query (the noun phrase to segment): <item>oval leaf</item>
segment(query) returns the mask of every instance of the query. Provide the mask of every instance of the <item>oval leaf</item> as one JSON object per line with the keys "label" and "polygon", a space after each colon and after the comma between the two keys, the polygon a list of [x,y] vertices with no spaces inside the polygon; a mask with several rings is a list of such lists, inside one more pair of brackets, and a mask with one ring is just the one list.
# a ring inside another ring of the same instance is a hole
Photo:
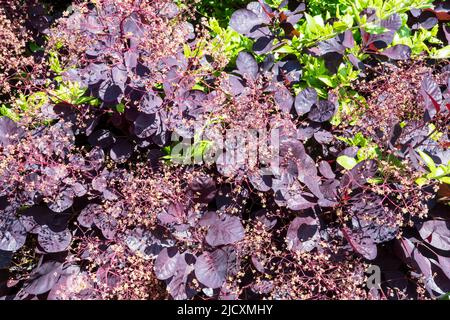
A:
{"label": "oval leaf", "polygon": [[195,276],[201,283],[210,288],[218,288],[222,286],[226,279],[227,269],[227,262],[228,258],[226,252],[220,249],[218,249],[212,252],[205,252],[197,258],[195,265]]}
{"label": "oval leaf", "polygon": [[210,226],[207,234],[205,239],[208,244],[212,246],[217,246],[235,243],[243,239],[245,235],[245,231],[239,218],[234,216],[226,215],[220,217],[216,216],[214,223]]}

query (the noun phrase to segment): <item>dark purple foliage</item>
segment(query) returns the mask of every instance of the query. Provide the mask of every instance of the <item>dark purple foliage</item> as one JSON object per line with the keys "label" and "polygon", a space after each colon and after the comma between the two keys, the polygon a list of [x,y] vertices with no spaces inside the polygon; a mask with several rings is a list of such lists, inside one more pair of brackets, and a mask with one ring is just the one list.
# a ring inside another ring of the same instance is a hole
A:
{"label": "dark purple foliage", "polygon": [[319,227],[317,219],[313,217],[308,216],[304,217],[296,217],[291,223],[287,232],[286,240],[288,249],[295,251],[306,252],[310,251],[314,249],[319,238]]}
{"label": "dark purple foliage", "polygon": [[20,221],[11,216],[6,215],[2,215],[0,218],[1,223],[0,230],[0,250],[7,251],[16,251],[24,245],[26,238],[27,233],[24,227]]}
{"label": "dark purple foliage", "polygon": [[18,141],[18,140],[23,133],[22,129],[18,127],[16,123],[10,119],[6,117],[0,117],[0,145],[4,147],[5,147]]}
{"label": "dark purple foliage", "polygon": [[428,220],[430,221],[425,221],[422,225],[419,230],[420,235],[425,242],[428,243],[434,247],[441,250],[450,250],[450,232],[448,222],[444,220]]}
{"label": "dark purple foliage", "polygon": [[202,225],[208,226],[208,232],[205,239],[208,244],[212,246],[218,246],[222,245],[233,244],[243,239],[245,235],[245,231],[239,218],[227,215],[219,216],[214,213],[207,213],[201,220]]}
{"label": "dark purple foliage", "polygon": [[[233,29],[239,33],[248,37],[254,40],[253,50],[258,54],[264,54],[269,52],[275,47],[274,42],[275,39],[291,38],[299,33],[295,30],[294,26],[300,19],[303,15],[302,13],[305,9],[305,4],[300,4],[295,10],[282,10],[286,3],[281,4],[280,8],[274,10],[268,5],[261,1],[253,1],[248,4],[247,8],[237,10],[232,14],[229,25]],[[282,30],[285,35],[280,35]],[[281,29],[276,28],[277,24]]]}
{"label": "dark purple foliage", "polygon": [[252,79],[255,79],[258,73],[258,66],[256,60],[254,59],[252,55],[246,52],[240,52],[237,58],[236,63],[238,70],[244,77],[246,76]]}
{"label": "dark purple foliage", "polygon": [[313,106],[308,114],[308,118],[313,121],[318,122],[324,122],[330,120],[334,114],[336,110],[336,107],[333,102],[326,100],[320,100],[318,103]]}
{"label": "dark purple foliage", "polygon": [[208,287],[213,288],[220,288],[225,281],[227,275],[227,271],[228,255],[226,251],[222,249],[217,249],[211,252],[205,252],[197,258],[195,265],[195,274],[198,280],[203,284]]}
{"label": "dark purple foliage", "polygon": [[59,277],[62,270],[62,263],[54,261],[50,261],[41,264],[30,276],[25,285],[23,290],[29,294],[36,295],[45,293],[51,290],[56,283]]}
{"label": "dark purple foliage", "polygon": [[[436,297],[450,291],[450,238],[447,207],[448,190],[433,179],[418,187],[413,180],[429,171],[416,151],[423,151],[439,165],[448,163],[448,140],[449,80],[444,79],[448,68],[437,64],[412,93],[420,97],[413,105],[426,110],[406,110],[407,117],[386,123],[357,121],[349,125],[348,118],[359,117],[362,108],[344,117],[339,125],[330,122],[348,88],[340,86],[329,92],[302,78],[303,61],[278,49],[295,37],[301,38],[296,26],[307,6],[286,0],[277,9],[257,0],[231,14],[230,27],[253,41],[253,52],[242,51],[220,72],[208,70],[215,62],[213,57],[185,56],[184,52],[194,48],[205,39],[196,39],[197,30],[180,15],[185,10],[166,0],[139,4],[106,1],[75,8],[59,27],[69,42],[80,41],[80,53],[71,47],[61,49],[62,60],[73,67],[62,75],[88,89],[82,99],[98,98],[92,103],[49,102],[37,112],[37,120],[0,118],[0,299],[127,299],[168,298],[177,299],[325,299]],[[388,31],[373,35],[358,26],[298,52],[321,58],[331,74],[336,73],[343,62],[349,62],[370,80],[378,63],[396,71],[402,66],[393,60],[408,60],[412,51],[407,45],[392,45],[395,33],[400,31],[403,19],[397,13],[380,22],[371,7],[360,14]],[[172,151],[199,138],[210,143],[217,158],[213,163],[174,164]],[[413,28],[430,28],[443,19],[447,7],[439,5],[429,10],[411,10]],[[380,265],[382,277],[381,287],[368,290],[362,281],[367,264]],[[380,107],[394,89],[388,87],[378,98],[375,112],[392,119],[404,105],[390,102],[388,112]],[[249,144],[241,135],[222,142],[222,132],[247,133],[254,129],[268,130]],[[336,159],[344,155],[356,159],[354,168],[343,168]],[[48,24],[40,11],[32,19],[38,29]],[[271,135],[277,136],[274,155],[265,146]],[[439,140],[432,138],[427,126],[431,123],[440,130]],[[370,132],[365,141],[348,144],[360,132]],[[376,147],[376,154],[364,155],[364,142]],[[355,57],[357,48],[370,56],[364,63]],[[259,158],[251,163],[232,161],[257,154]],[[364,80],[350,88],[357,93]]]}
{"label": "dark purple foliage", "polygon": [[299,116],[307,113],[311,110],[312,106],[316,104],[318,102],[318,98],[316,90],[313,88],[307,88],[303,90],[295,97],[295,108]]}

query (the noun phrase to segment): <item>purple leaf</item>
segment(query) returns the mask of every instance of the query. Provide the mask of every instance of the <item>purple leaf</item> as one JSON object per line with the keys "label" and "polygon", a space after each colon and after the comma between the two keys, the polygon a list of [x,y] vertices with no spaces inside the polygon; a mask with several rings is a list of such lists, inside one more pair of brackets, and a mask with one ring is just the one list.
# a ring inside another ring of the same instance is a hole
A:
{"label": "purple leaf", "polygon": [[88,191],[85,185],[82,184],[78,182],[76,182],[70,186],[73,192],[76,197],[80,197],[84,196],[87,192]]}
{"label": "purple leaf", "polygon": [[410,239],[406,238],[401,238],[397,243],[400,250],[400,256],[407,264],[412,264],[416,271],[420,271],[428,279],[432,274],[431,268],[431,264],[429,260],[421,254],[412,241],[416,242],[417,240],[413,238]]}
{"label": "purple leaf", "polygon": [[140,108],[141,111],[147,114],[152,114],[157,113],[163,102],[163,100],[155,93],[147,93],[144,97],[141,103]]}
{"label": "purple leaf", "polygon": [[283,85],[281,86],[277,86],[275,89],[274,95],[274,99],[280,110],[286,113],[290,113],[291,109],[294,102],[294,99],[291,94],[289,90]]}
{"label": "purple leaf", "polygon": [[122,64],[113,67],[111,71],[112,75],[112,79],[115,85],[119,86],[120,87],[122,93],[125,89],[125,84],[127,80],[128,76],[127,75],[127,71],[126,67]]}
{"label": "purple leaf", "polygon": [[402,25],[402,20],[399,14],[393,14],[386,19],[381,21],[381,26],[386,28],[390,30],[395,32],[395,31],[399,30]]}
{"label": "purple leaf", "polygon": [[[439,22],[435,15],[432,12],[428,11],[424,11],[415,19],[414,23],[411,28],[412,30],[416,30],[422,28],[428,30],[434,27]],[[445,29],[445,24],[444,27]]]}
{"label": "purple leaf", "polygon": [[307,200],[298,193],[294,193],[296,194],[291,195],[286,199],[287,201],[287,207],[292,210],[297,211],[307,209],[315,206],[315,204]]}
{"label": "purple leaf", "polygon": [[212,177],[205,175],[194,178],[190,185],[190,189],[194,192],[194,201],[202,203],[207,203],[211,202],[214,198],[216,194],[216,186],[213,178]]}
{"label": "purple leaf", "polygon": [[404,60],[409,59],[411,55],[411,51],[410,47],[406,45],[398,44],[382,51],[380,54],[386,56],[391,59],[396,60]]}
{"label": "purple leaf", "polygon": [[448,279],[450,279],[450,258],[448,257],[440,256],[439,254],[438,259],[439,266],[441,267],[441,268],[443,272],[444,272]]}
{"label": "purple leaf", "polygon": [[239,71],[243,76],[247,76],[251,78],[251,79],[255,79],[257,77],[258,71],[258,65],[256,61],[253,56],[249,53],[245,52],[240,52],[236,60],[236,64]]}
{"label": "purple leaf", "polygon": [[231,92],[234,96],[238,96],[239,95],[243,92],[245,88],[243,82],[241,81],[243,80],[238,77],[234,75],[229,75],[228,82],[229,82],[228,85]]}
{"label": "purple leaf", "polygon": [[61,232],[54,232],[47,226],[45,225],[40,228],[38,235],[38,239],[39,245],[43,248],[45,252],[50,253],[60,252],[67,250],[71,243],[72,239],[72,235],[68,229],[64,230]]}
{"label": "purple leaf", "polygon": [[250,182],[253,186],[255,188],[259,191],[268,192],[271,188],[271,177],[267,175],[262,175],[259,173],[249,173],[248,176]]}
{"label": "purple leaf", "polygon": [[88,141],[92,146],[97,146],[102,148],[106,148],[108,147],[116,141],[115,136],[108,130],[101,129],[96,131],[89,136]]}
{"label": "purple leaf", "polygon": [[364,47],[366,48],[366,51],[372,52],[376,52],[380,49],[386,48],[393,41],[394,37],[396,31],[401,27],[402,23],[401,17],[397,14],[394,14],[386,19],[381,21],[380,26],[390,30],[386,32],[381,34],[369,34],[363,30],[361,30],[361,33]]}
{"label": "purple leaf", "polygon": [[122,27],[124,33],[126,34],[130,34],[136,37],[142,37],[144,34],[143,26],[137,13],[135,12],[134,12],[126,18],[123,22]]}
{"label": "purple leaf", "polygon": [[448,224],[445,220],[428,220],[430,221],[425,221],[419,230],[419,232],[423,240],[431,245],[436,248],[443,250],[450,250],[450,232]]}
{"label": "purple leaf", "polygon": [[288,250],[304,252],[308,252],[314,249],[317,243],[319,236],[319,227],[318,222],[316,218],[309,216],[304,217],[297,217],[293,220],[289,226],[286,237],[287,247]]}
{"label": "purple leaf", "polygon": [[229,244],[232,244],[241,240],[245,237],[245,231],[239,218],[225,214],[219,217],[216,213],[216,216],[212,225],[210,225],[208,232],[205,239],[208,244],[212,246],[217,246]]}
{"label": "purple leaf", "polygon": [[68,188],[64,190],[59,192],[53,202],[48,205],[49,209],[50,209],[55,212],[62,212],[68,209],[73,205],[74,197],[75,196],[72,189]]}
{"label": "purple leaf", "polygon": [[342,43],[344,47],[349,48],[349,49],[354,47],[355,41],[353,35],[353,33],[349,30],[348,30],[344,32],[345,33],[341,36],[342,40]]}
{"label": "purple leaf", "polygon": [[366,160],[360,162],[347,173],[343,177],[341,181],[342,187],[356,188],[366,183],[368,178],[372,178],[376,173],[378,169],[376,162],[373,160]]}
{"label": "purple leaf", "polygon": [[170,19],[174,18],[179,13],[179,9],[177,5],[175,3],[169,2],[167,2],[159,12],[159,14]]}
{"label": "purple leaf", "polygon": [[24,289],[27,293],[36,295],[45,293],[51,290],[56,283],[60,276],[62,268],[62,263],[54,261],[49,261],[36,268],[31,274],[29,279],[24,286]]}
{"label": "purple leaf", "polygon": [[177,202],[176,203],[172,203],[168,206],[169,207],[158,214],[158,220],[164,225],[182,224],[186,215],[185,211],[187,210],[185,208],[181,203]]}
{"label": "purple leaf", "polygon": [[330,180],[332,179],[325,181],[321,184],[320,189],[322,193],[326,199],[336,201],[337,199],[337,189],[339,185],[339,181],[337,180]]}
{"label": "purple leaf", "polygon": [[247,9],[252,11],[253,12],[260,18],[262,23],[269,24],[271,21],[271,16],[273,11],[271,7],[265,3],[263,2],[253,1],[247,4]]}
{"label": "purple leaf", "polygon": [[253,45],[253,51],[258,54],[265,54],[269,52],[272,50],[275,37],[271,36],[273,35],[270,35],[266,36],[262,36],[257,39]]}
{"label": "purple leaf", "polygon": [[103,211],[102,207],[98,204],[89,204],[81,211],[80,215],[77,218],[78,223],[82,226],[88,228],[92,227],[92,225],[94,222],[94,217],[99,214]]}
{"label": "purple leaf", "polygon": [[86,31],[91,32],[89,33],[97,34],[102,33],[104,28],[101,22],[99,17],[96,16],[91,14],[91,15],[86,16],[86,18],[81,22],[80,27]]}
{"label": "purple leaf", "polygon": [[264,265],[263,264],[260,260],[256,255],[252,255],[251,259],[252,263],[259,272],[264,273],[265,269]]}
{"label": "purple leaf", "polygon": [[22,247],[25,243],[27,234],[25,228],[20,221],[15,218],[8,215],[2,212],[0,216],[0,250],[9,251],[16,251]]}
{"label": "purple leaf", "polygon": [[98,214],[94,215],[94,224],[99,228],[103,235],[106,239],[111,240],[113,239],[117,231],[117,222],[115,218],[109,213],[103,211]]}
{"label": "purple leaf", "polygon": [[334,38],[320,42],[318,45],[319,53],[320,55],[324,55],[328,53],[337,53],[341,54],[341,55],[345,53],[345,47],[342,43],[343,38],[344,40],[344,36],[343,33],[341,37],[337,36]]}
{"label": "purple leaf", "polygon": [[314,137],[317,142],[321,144],[327,144],[331,143],[334,137],[333,134],[328,131],[324,130],[320,130],[314,133]]}
{"label": "purple leaf", "polygon": [[105,174],[101,174],[92,179],[92,188],[97,191],[102,192],[107,189],[108,185],[107,175]]}
{"label": "purple leaf", "polygon": [[323,176],[328,179],[334,179],[335,177],[335,175],[330,165],[327,161],[321,161],[319,164],[319,171],[322,175]]}
{"label": "purple leaf", "polygon": [[104,80],[100,86],[99,93],[99,97],[104,101],[108,103],[113,103],[118,101],[120,96],[123,92],[120,86],[115,84],[110,80],[106,80],[105,82]]}
{"label": "purple leaf", "polygon": [[136,68],[138,61],[138,54],[135,52],[131,50],[129,50],[124,53],[124,59],[125,65],[127,69],[127,72],[130,72]]}
{"label": "purple leaf", "polygon": [[112,147],[110,151],[110,156],[113,161],[121,163],[124,162],[129,158],[130,158],[133,152],[133,147],[130,142],[129,142],[125,139],[119,139]]}
{"label": "purple leaf", "polygon": [[326,100],[321,100],[311,108],[311,110],[308,115],[308,118],[313,121],[318,122],[325,122],[331,119],[335,112],[336,108],[334,103],[330,101]]}
{"label": "purple leaf", "polygon": [[166,248],[162,249],[155,261],[154,268],[155,273],[156,277],[160,280],[164,280],[168,279],[174,275],[177,266],[177,262],[180,256],[180,255],[175,247],[171,248]]}
{"label": "purple leaf", "polygon": [[448,43],[449,46],[450,44],[450,26],[443,25],[443,29],[446,39]]}
{"label": "purple leaf", "polygon": [[433,79],[431,75],[426,75],[423,79],[421,85],[420,93],[425,101],[425,108],[434,114],[440,111],[440,105],[442,102],[442,94],[440,89],[437,83]]}
{"label": "purple leaf", "polygon": [[156,114],[149,114],[141,113],[136,119],[134,123],[134,133],[140,138],[147,138],[155,134],[158,128],[156,118]]}
{"label": "purple leaf", "polygon": [[275,76],[274,80],[284,83],[289,83],[289,84],[298,82],[301,76],[302,72],[302,67],[298,61],[293,59],[285,61],[279,61],[275,63],[273,70]]}
{"label": "purple leaf", "polygon": [[297,135],[296,135],[299,140],[305,141],[313,137],[314,133],[316,130],[317,129],[313,127],[308,125],[309,126],[302,126],[297,129]]}
{"label": "purple leaf", "polygon": [[230,19],[229,26],[237,32],[244,35],[248,34],[253,28],[263,21],[254,12],[247,9],[239,9],[233,13]]}
{"label": "purple leaf", "polygon": [[377,247],[372,238],[364,236],[361,232],[353,232],[349,229],[345,227],[343,230],[343,234],[353,249],[358,253],[368,260],[374,260],[377,256]]}
{"label": "purple leaf", "polygon": [[205,252],[197,258],[195,265],[195,275],[198,280],[204,285],[210,288],[220,288],[226,279],[227,271],[227,266],[228,258],[227,253],[221,249],[217,249],[212,252]]}
{"label": "purple leaf", "polygon": [[85,158],[88,163],[88,165],[84,169],[88,171],[93,170],[99,170],[104,162],[104,158],[105,156],[104,152],[101,148],[97,147],[94,147],[86,156]]}
{"label": "purple leaf", "polygon": [[35,234],[37,234],[40,228],[40,226],[36,223],[35,219],[31,216],[23,214],[19,218],[19,220],[24,227],[26,231],[27,232]]}
{"label": "purple leaf", "polygon": [[[187,285],[189,281],[193,279],[193,277],[191,272],[194,270],[194,266],[187,263],[186,258],[187,254],[184,253],[178,257],[173,274],[173,276],[167,286],[167,290],[172,297],[176,300],[184,300],[188,299],[188,291]],[[196,293],[194,290],[194,294]]]}
{"label": "purple leaf", "polygon": [[359,70],[363,71],[365,70],[365,66],[363,62],[357,58],[352,54],[350,54],[347,56],[349,60],[352,64],[353,66]]}
{"label": "purple leaf", "polygon": [[308,113],[311,109],[312,106],[317,103],[318,99],[317,91],[313,88],[308,87],[300,92],[296,97],[295,100],[295,108],[297,112],[297,114],[301,116],[302,115]]}
{"label": "purple leaf", "polygon": [[0,146],[7,147],[8,145],[16,143],[21,136],[22,136],[24,132],[23,129],[19,128],[15,122],[9,118],[7,117],[0,117]]}
{"label": "purple leaf", "polygon": [[209,226],[214,224],[217,218],[217,213],[213,211],[209,211],[205,213],[204,213],[200,220],[199,221],[199,225],[202,226]]}
{"label": "purple leaf", "polygon": [[320,199],[323,198],[323,195],[320,189],[320,178],[317,176],[313,176],[307,175],[306,177],[305,175],[304,182],[305,184],[308,188],[316,197]]}

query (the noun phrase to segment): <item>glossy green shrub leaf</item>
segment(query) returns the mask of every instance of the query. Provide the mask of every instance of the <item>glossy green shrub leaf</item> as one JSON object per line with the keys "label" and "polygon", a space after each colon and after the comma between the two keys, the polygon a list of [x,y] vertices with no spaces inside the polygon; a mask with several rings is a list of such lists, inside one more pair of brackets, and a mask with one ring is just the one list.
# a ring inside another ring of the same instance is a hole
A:
{"label": "glossy green shrub leaf", "polygon": [[343,167],[348,170],[351,170],[357,163],[356,159],[353,158],[345,155],[344,155],[337,157],[337,162]]}

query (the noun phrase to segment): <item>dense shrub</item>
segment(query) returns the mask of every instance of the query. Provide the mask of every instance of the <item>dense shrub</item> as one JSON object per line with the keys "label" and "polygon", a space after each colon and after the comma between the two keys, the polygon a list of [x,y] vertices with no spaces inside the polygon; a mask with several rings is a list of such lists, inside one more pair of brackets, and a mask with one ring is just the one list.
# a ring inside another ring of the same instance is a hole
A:
{"label": "dense shrub", "polygon": [[[135,0],[117,1],[74,2],[68,12],[52,12],[55,23],[29,35],[18,31],[27,20],[1,18],[10,29],[4,29],[17,50],[7,52],[20,64],[36,65],[42,59],[39,73],[29,68],[13,89],[5,86],[6,101],[12,104],[3,107],[0,129],[0,296],[5,299],[426,299],[439,297],[450,291],[449,160],[450,69],[446,58],[449,54],[446,4],[426,0],[341,2],[243,1],[241,9],[204,1]],[[38,55],[25,58],[22,54],[28,40],[43,36]],[[367,271],[379,267],[379,282],[372,286]],[[8,72],[6,58],[0,62],[4,75]],[[218,52],[218,43],[227,50]]]}

